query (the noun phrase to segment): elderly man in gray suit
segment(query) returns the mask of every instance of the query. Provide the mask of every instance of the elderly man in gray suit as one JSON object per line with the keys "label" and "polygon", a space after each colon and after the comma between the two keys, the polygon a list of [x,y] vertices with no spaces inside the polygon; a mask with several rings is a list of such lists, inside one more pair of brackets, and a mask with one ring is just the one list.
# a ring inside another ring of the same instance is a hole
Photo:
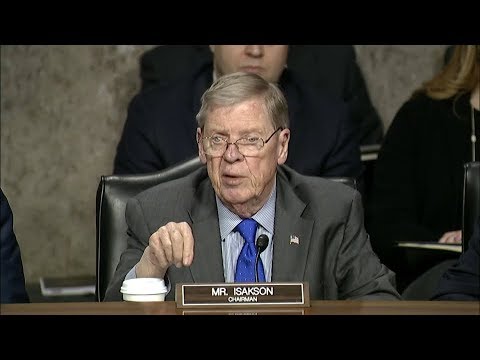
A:
{"label": "elderly man in gray suit", "polygon": [[123,280],[138,277],[163,278],[170,289],[165,300],[175,299],[175,283],[207,283],[252,281],[248,276],[246,254],[255,257],[256,247],[244,239],[242,224],[248,223],[256,238],[263,233],[270,239],[265,251],[261,252],[257,271],[261,273],[260,281],[273,282],[305,281],[309,283],[311,299],[401,299],[395,288],[395,274],[381,263],[373,251],[363,224],[363,212],[360,194],[346,185],[320,178],[303,176],[284,165],[287,158],[290,135],[287,101],[277,86],[252,73],[234,73],[217,79],[203,95],[201,108],[197,116],[198,126],[196,135],[200,160],[207,165],[183,178],[155,186],[139,194],[128,202],[126,211],[129,239],[105,296],[106,301],[122,300],[120,290]]}

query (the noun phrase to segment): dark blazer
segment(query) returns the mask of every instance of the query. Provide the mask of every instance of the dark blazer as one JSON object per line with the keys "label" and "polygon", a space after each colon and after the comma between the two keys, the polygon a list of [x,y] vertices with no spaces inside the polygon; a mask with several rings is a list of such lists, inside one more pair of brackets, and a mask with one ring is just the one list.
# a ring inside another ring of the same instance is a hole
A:
{"label": "dark blazer", "polygon": [[[311,299],[400,299],[394,285],[394,274],[381,263],[371,248],[368,237],[363,225],[363,212],[360,194],[348,186],[320,178],[303,176],[283,165],[277,173],[277,195],[273,247],[272,282],[308,281]],[[191,283],[224,282],[220,232],[214,191],[204,167],[183,178],[161,184],[143,192],[128,202],[126,212],[129,236],[127,245],[105,296],[106,301],[121,300],[120,288],[126,275],[140,259],[152,233],[169,221],[186,222],[191,226],[194,238],[194,259],[191,266],[182,268],[170,267],[167,272],[172,289],[165,299],[173,301],[175,294],[175,284],[180,282]],[[297,235],[300,240],[298,245],[289,244],[291,234]]]}
{"label": "dark blazer", "polygon": [[[199,67],[193,76],[174,83],[164,84],[160,83],[146,89],[135,96],[129,107],[127,119],[117,149],[114,168],[114,174],[145,173],[157,171],[198,155],[198,150],[195,137],[197,125],[195,117],[200,108],[200,97],[212,83],[213,65],[209,63]],[[348,114],[348,109],[345,104],[326,95],[322,96],[305,86],[300,87],[289,71],[285,71],[279,83],[285,93],[289,107],[291,136],[287,164],[303,174],[321,176],[346,176],[360,178],[362,173],[357,130]]]}
{"label": "dark blazer", "polygon": [[26,291],[24,274],[20,250],[13,228],[13,214],[7,199],[0,188],[0,278],[0,303],[22,303],[29,302],[29,298]]}
{"label": "dark blazer", "polygon": [[[365,81],[356,60],[355,48],[351,45],[290,45],[287,60],[288,69],[303,83],[309,84],[348,104],[355,124],[359,127],[359,140],[361,145],[381,143],[383,136],[383,124],[375,108],[371,102]],[[174,83],[183,77],[191,76],[191,71],[200,65],[213,62],[213,55],[207,45],[165,45],[155,47],[145,52],[140,59],[140,71],[143,89],[158,83]]]}
{"label": "dark blazer", "polygon": [[[390,261],[395,261],[394,250],[394,243],[398,241],[437,241],[447,231],[461,230],[462,199],[464,164],[472,160],[471,149],[471,111],[468,94],[456,100],[434,100],[424,95],[418,95],[405,103],[397,113],[387,133],[376,163],[372,190],[370,222],[367,226],[371,235],[372,245],[382,261],[395,270]],[[476,127],[477,139],[480,135],[480,126]],[[480,154],[477,141],[476,152]],[[476,111],[477,119],[480,112]]]}
{"label": "dark blazer", "polygon": [[462,254],[457,263],[447,270],[440,280],[438,288],[432,299],[435,300],[480,300],[480,219],[479,217],[474,232],[469,242],[469,246],[466,252]]}

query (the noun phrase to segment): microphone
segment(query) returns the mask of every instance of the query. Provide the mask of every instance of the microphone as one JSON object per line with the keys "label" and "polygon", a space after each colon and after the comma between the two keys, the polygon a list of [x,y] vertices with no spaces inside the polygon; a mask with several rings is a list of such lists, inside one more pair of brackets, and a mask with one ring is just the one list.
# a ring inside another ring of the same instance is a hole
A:
{"label": "microphone", "polygon": [[255,260],[255,281],[259,283],[258,276],[258,263],[260,256],[260,254],[267,248],[269,241],[269,237],[265,234],[261,234],[257,239],[256,244],[256,248],[257,252]]}

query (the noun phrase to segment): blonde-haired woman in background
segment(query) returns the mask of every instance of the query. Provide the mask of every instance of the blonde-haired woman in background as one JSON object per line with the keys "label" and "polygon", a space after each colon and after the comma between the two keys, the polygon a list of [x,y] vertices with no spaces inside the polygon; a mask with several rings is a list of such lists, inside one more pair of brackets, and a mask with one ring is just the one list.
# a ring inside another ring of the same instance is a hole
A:
{"label": "blonde-haired woman in background", "polygon": [[461,228],[462,212],[463,167],[466,162],[479,161],[480,117],[480,45],[456,45],[450,60],[442,70],[413,93],[412,97],[399,109],[387,133],[376,164],[370,209],[370,221],[368,225],[374,249],[385,264],[397,272],[403,260],[395,250],[395,243],[399,241],[424,241],[446,243],[461,243],[462,239]]}

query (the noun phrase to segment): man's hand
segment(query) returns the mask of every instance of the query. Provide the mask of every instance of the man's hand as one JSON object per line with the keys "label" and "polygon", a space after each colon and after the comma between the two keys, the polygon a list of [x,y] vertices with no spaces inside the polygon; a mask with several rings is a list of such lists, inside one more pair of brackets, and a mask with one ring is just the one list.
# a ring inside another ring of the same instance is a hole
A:
{"label": "man's hand", "polygon": [[170,222],[161,227],[149,237],[149,244],[145,249],[142,257],[136,267],[136,273],[137,277],[154,277],[163,278],[169,266],[174,265],[178,268],[185,266],[190,266],[193,260],[194,242],[193,235],[190,226],[185,222],[178,223]]}

